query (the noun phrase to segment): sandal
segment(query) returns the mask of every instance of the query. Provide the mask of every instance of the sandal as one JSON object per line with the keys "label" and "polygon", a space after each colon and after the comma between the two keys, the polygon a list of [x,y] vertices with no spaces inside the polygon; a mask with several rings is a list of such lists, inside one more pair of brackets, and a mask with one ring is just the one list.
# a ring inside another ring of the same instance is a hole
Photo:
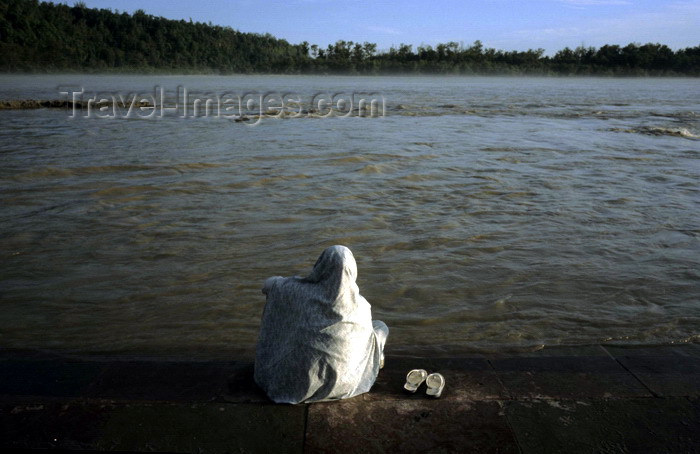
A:
{"label": "sandal", "polygon": [[428,375],[426,370],[422,369],[414,369],[407,373],[406,379],[406,383],[404,385],[404,389],[412,393],[416,392],[417,388],[425,381]]}
{"label": "sandal", "polygon": [[445,383],[445,378],[439,373],[433,373],[428,375],[426,379],[426,383],[427,387],[426,394],[432,396],[436,398],[440,397],[444,387]]}

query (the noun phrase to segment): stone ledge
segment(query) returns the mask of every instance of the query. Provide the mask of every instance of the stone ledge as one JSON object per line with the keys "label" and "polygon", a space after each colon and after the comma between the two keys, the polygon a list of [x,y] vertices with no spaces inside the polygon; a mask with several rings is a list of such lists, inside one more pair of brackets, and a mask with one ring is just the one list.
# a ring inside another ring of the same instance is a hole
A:
{"label": "stone ledge", "polygon": [[[700,349],[693,345],[685,347],[633,348],[610,347],[554,348],[531,353],[504,355],[481,355],[469,358],[416,358],[389,356],[372,391],[350,400],[296,406],[271,404],[253,382],[251,362],[217,361],[94,360],[26,352],[0,351],[0,447],[25,450],[207,452],[581,452],[700,452]],[[423,388],[413,395],[402,390],[406,372],[415,367],[443,373],[447,383],[441,399],[428,398]]]}

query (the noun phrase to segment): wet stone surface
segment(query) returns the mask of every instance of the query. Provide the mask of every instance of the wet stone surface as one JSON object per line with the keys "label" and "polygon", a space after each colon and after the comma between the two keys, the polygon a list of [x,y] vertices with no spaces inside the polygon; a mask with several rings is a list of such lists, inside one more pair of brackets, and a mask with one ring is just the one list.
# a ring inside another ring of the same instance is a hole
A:
{"label": "wet stone surface", "polygon": [[106,405],[93,405],[82,402],[58,402],[45,400],[5,403],[0,406],[0,446],[7,448],[32,449],[90,449],[95,447],[100,438],[101,430],[107,419]]}
{"label": "wet stone surface", "polygon": [[103,430],[97,449],[125,451],[196,452],[263,452],[296,453],[303,451],[305,409],[301,406],[286,406],[243,404],[166,405],[121,406],[112,412]]}
{"label": "wet stone surface", "polygon": [[240,363],[234,372],[228,375],[226,381],[226,389],[221,398],[224,402],[245,403],[269,403],[270,401],[262,390],[255,384],[253,376],[254,372],[254,367],[253,363]]}
{"label": "wet stone surface", "polygon": [[105,363],[57,359],[32,359],[26,360],[13,358],[0,361],[0,395],[39,396],[66,397],[77,397],[83,395],[91,384],[99,375],[105,367]]}
{"label": "wet stone surface", "polygon": [[649,390],[615,360],[609,357],[601,356],[555,357],[515,357],[490,360],[499,378],[513,398],[556,398],[635,397],[651,397]]}
{"label": "wet stone surface", "polygon": [[522,401],[509,401],[506,406],[506,411],[523,453],[590,453],[594,452],[617,453],[637,452],[641,453],[684,452],[698,452],[700,448],[700,411],[684,398],[665,399],[645,398],[640,399],[544,400]]}
{"label": "wet stone surface", "polygon": [[131,362],[116,362],[108,364],[85,392],[88,397],[134,400],[204,402],[215,400],[225,392],[226,379],[239,368],[234,362],[205,362],[201,363],[135,361]]}
{"label": "wet stone surface", "polygon": [[[113,361],[68,358],[50,354],[0,350],[0,447],[23,450],[205,452],[549,452],[700,452],[700,397],[700,347],[690,346],[633,349],[594,346],[551,348],[531,353],[454,358],[389,356],[371,392],[349,400],[293,406],[272,404],[254,383],[251,361]],[[447,381],[441,399],[426,396],[424,383],[414,395],[402,390],[407,371],[416,368],[442,373]]]}
{"label": "wet stone surface", "polygon": [[284,406],[249,404],[199,404],[147,403],[79,402],[43,403],[6,404],[0,407],[0,447],[14,449],[35,450],[44,449],[146,452],[302,452],[303,446],[305,415],[305,406]]}
{"label": "wet stone surface", "polygon": [[510,429],[500,402],[456,402],[448,400],[424,400],[364,402],[358,399],[352,399],[344,402],[315,404],[309,407],[306,437],[306,452],[332,453],[337,452],[354,453],[377,452],[442,452],[517,453],[518,449],[515,439]]}
{"label": "wet stone surface", "polygon": [[508,398],[508,393],[498,379],[495,372],[487,360],[483,358],[410,358],[394,357],[387,360],[385,369],[381,371],[371,391],[361,397],[370,401],[393,399],[403,400],[410,399],[422,399],[426,397],[425,393],[426,387],[424,383],[413,395],[403,389],[407,373],[413,369],[425,369],[428,373],[439,372],[445,377],[446,383],[442,394],[443,398],[457,401],[503,399]]}
{"label": "wet stone surface", "polygon": [[[656,395],[665,397],[678,396],[700,396],[700,351],[692,346],[686,347],[662,347],[642,349],[616,348],[605,347],[618,361]],[[697,357],[688,353],[698,353]]]}

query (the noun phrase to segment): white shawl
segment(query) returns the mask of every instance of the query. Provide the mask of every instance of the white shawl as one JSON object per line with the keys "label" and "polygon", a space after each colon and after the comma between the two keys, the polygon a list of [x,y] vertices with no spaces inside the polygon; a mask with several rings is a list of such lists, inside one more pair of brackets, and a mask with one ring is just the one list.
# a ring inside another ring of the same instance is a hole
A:
{"label": "white shawl", "polygon": [[323,251],[309,277],[272,277],[266,280],[262,292],[267,295],[256,353],[254,377],[256,382],[273,401],[280,403],[295,403],[321,401],[349,398],[369,391],[378,374],[383,345],[378,345],[372,322],[370,304],[360,294],[356,284],[357,270],[355,260],[350,250],[343,246],[332,246]]}

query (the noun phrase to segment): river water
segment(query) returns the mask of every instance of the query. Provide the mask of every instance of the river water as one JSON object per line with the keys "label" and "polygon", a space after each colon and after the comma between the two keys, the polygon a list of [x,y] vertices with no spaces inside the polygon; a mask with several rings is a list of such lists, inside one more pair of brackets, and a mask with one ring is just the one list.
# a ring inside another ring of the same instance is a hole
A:
{"label": "river water", "polygon": [[[217,357],[249,355],[255,345],[264,298],[259,289],[269,275],[306,275],[325,246],[342,243],[352,249],[358,262],[360,291],[391,330],[388,347],[391,352],[425,354],[539,349],[544,345],[605,343],[656,344],[700,342],[700,79],[673,79],[225,76],[7,76],[0,76],[0,99],[65,99],[78,90],[101,98],[164,89],[166,109],[126,113],[122,108],[83,110],[44,109],[0,111],[0,308],[0,346],[111,354]],[[172,108],[184,88],[194,97],[230,93],[246,95],[248,114],[257,110],[256,93],[280,93],[296,99],[296,118],[251,117],[248,122],[220,116],[186,115]],[[350,104],[335,101],[350,96],[377,100],[375,112],[343,116]],[[336,94],[332,104],[318,105],[321,93]]]}

